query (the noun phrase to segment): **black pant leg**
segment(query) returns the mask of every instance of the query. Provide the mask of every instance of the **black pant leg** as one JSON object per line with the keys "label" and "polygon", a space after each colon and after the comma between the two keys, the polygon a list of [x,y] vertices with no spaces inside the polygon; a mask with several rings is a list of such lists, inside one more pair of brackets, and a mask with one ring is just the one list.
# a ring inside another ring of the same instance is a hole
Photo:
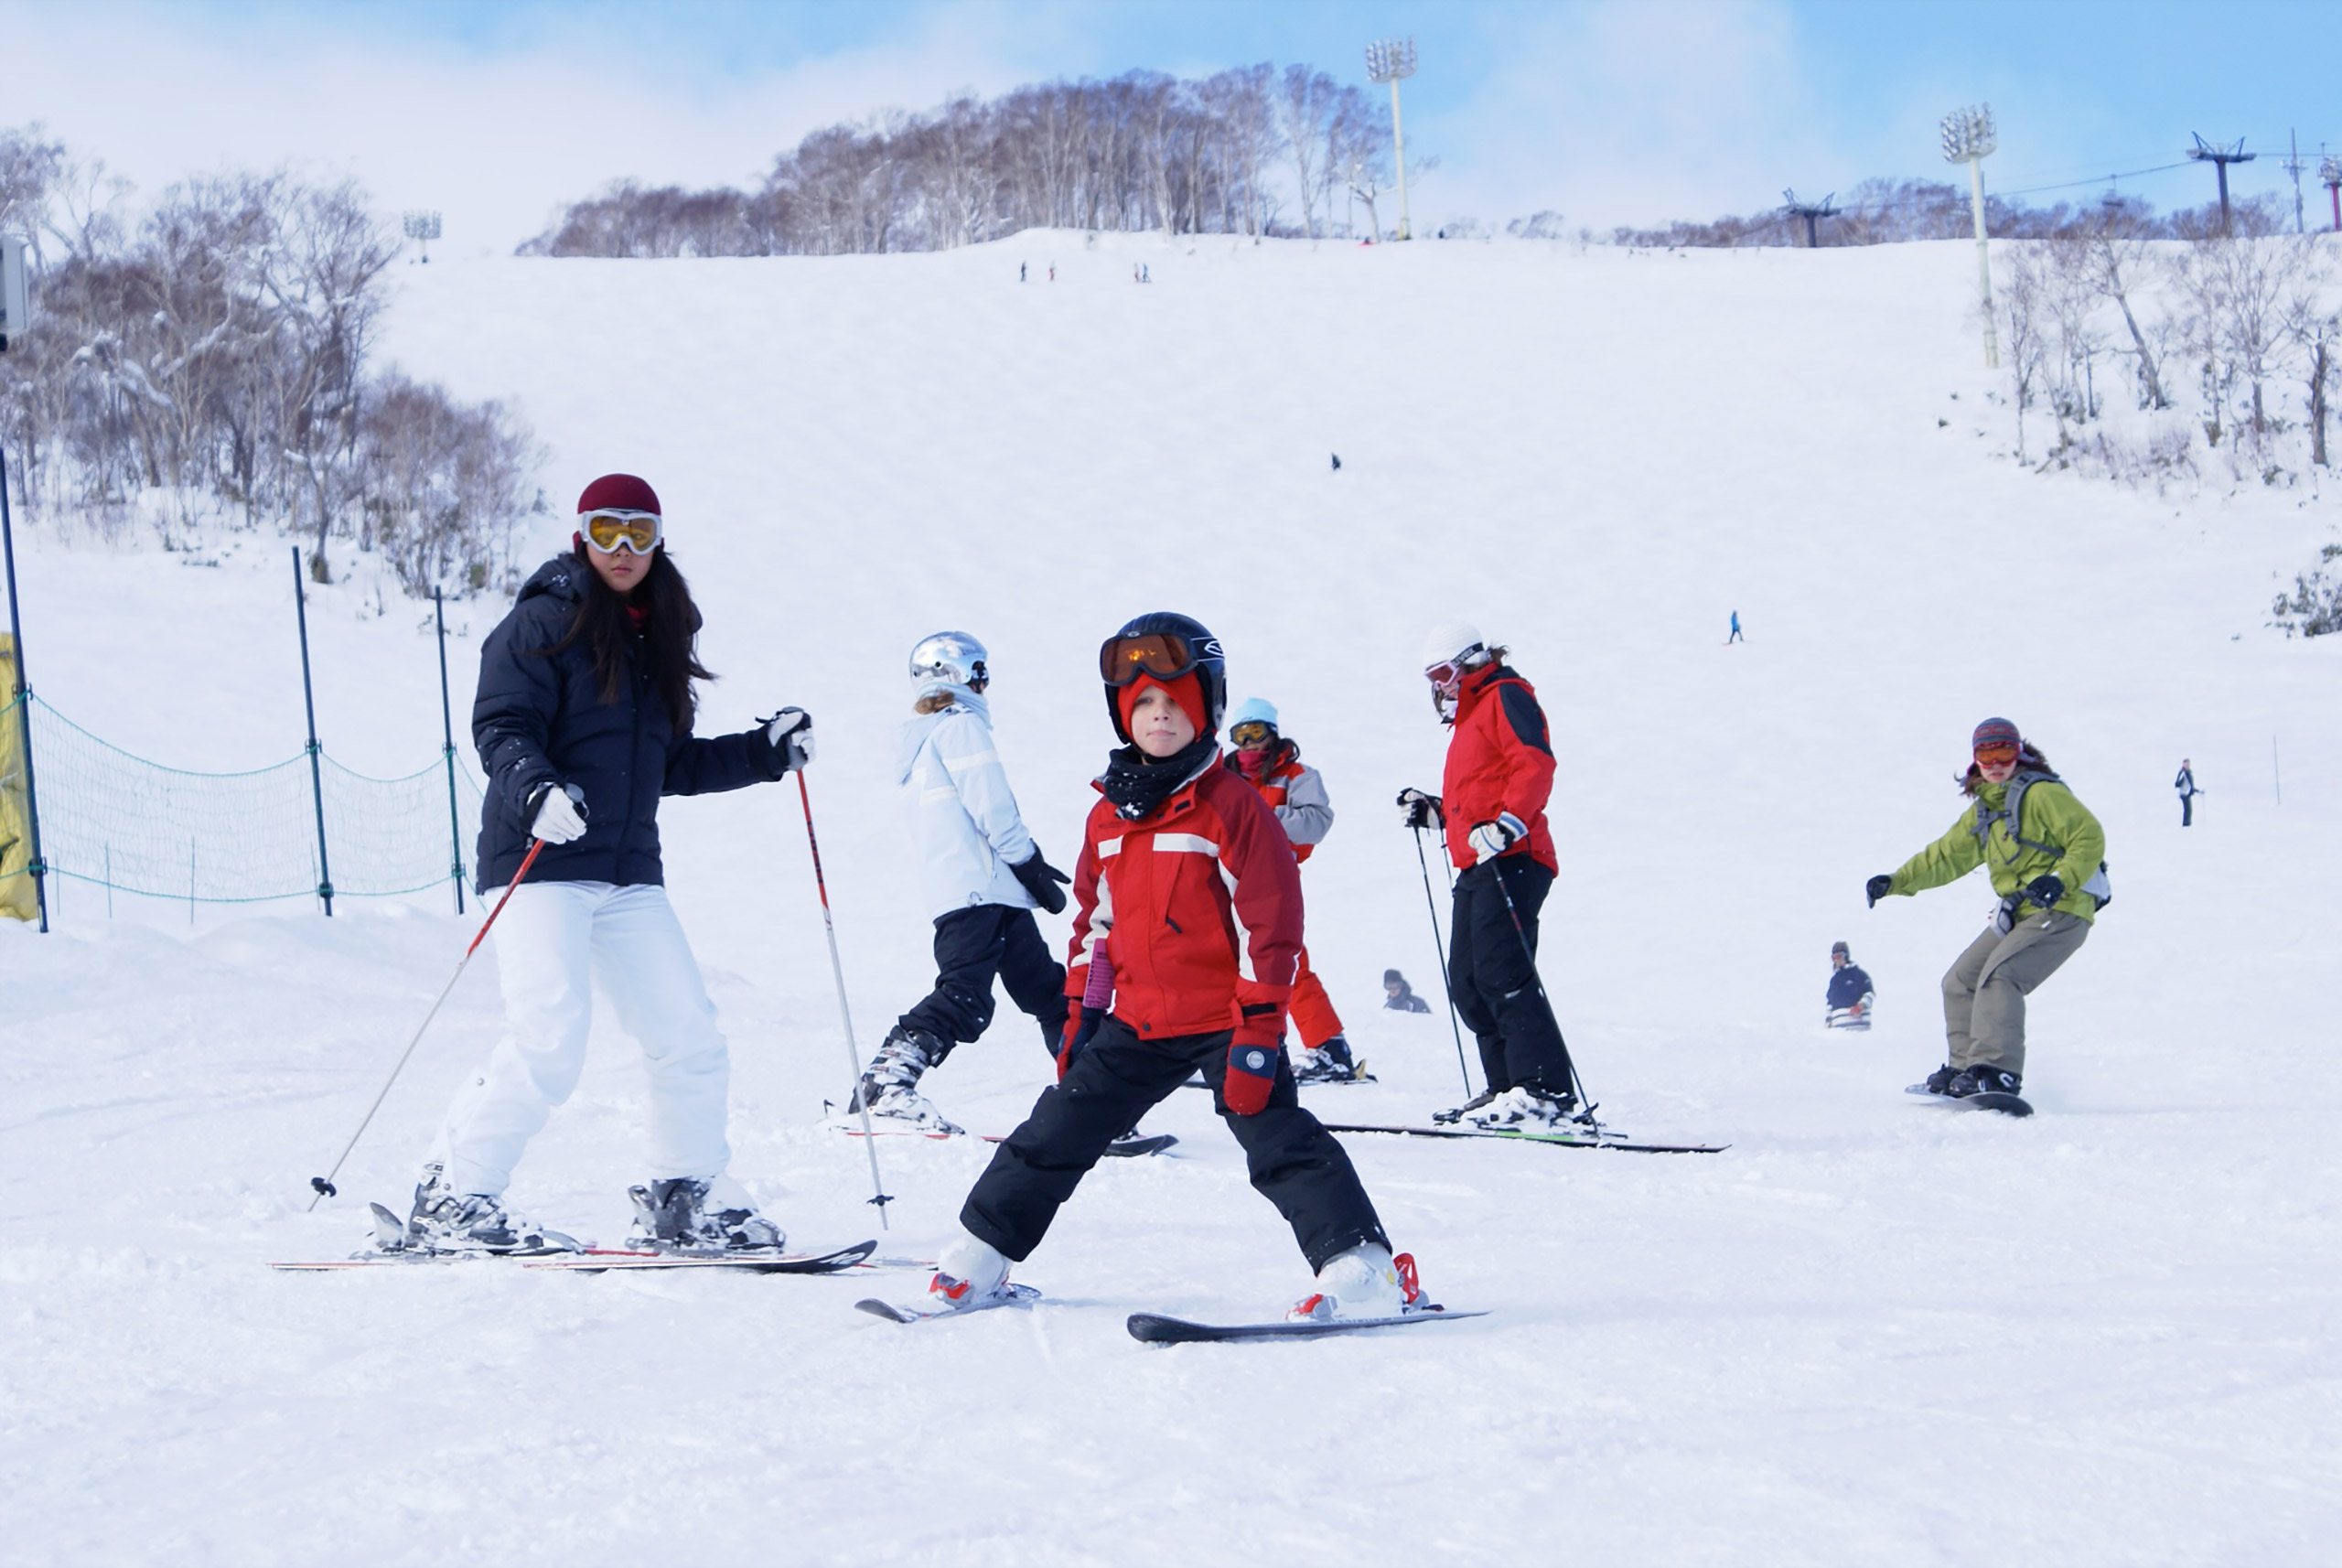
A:
{"label": "black pant leg", "polygon": [[1223,1095],[1230,1034],[1186,1037],[1198,1047],[1198,1066],[1211,1087],[1217,1109],[1246,1155],[1251,1183],[1285,1219],[1313,1273],[1338,1254],[1370,1240],[1389,1247],[1388,1237],[1344,1147],[1300,1102],[1289,1066],[1279,1052],[1277,1076],[1265,1108],[1252,1116],[1239,1116],[1228,1111]]}
{"label": "black pant leg", "polygon": [[1539,915],[1554,874],[1524,854],[1472,868],[1462,880],[1475,883],[1472,940],[1475,949],[1477,985],[1482,1004],[1492,1015],[1502,1043],[1507,1082],[1559,1095],[1573,1091],[1569,1057],[1545,997],[1541,993],[1533,959],[1539,933]]}
{"label": "black pant leg", "polygon": [[1002,928],[1003,939],[999,972],[1000,981],[1016,1006],[1037,1021],[1047,1051],[1054,1058],[1059,1047],[1068,1004],[1064,991],[1068,972],[1047,947],[1031,910],[1009,910]]}
{"label": "black pant leg", "polygon": [[1484,996],[1478,974],[1481,939],[1476,932],[1491,893],[1468,875],[1458,878],[1453,892],[1450,932],[1449,993],[1464,1026],[1473,1033],[1487,1088],[1500,1091],[1512,1086],[1497,1014]]}
{"label": "black pant leg", "polygon": [[1196,1062],[1194,1051],[1181,1048],[1197,1037],[1144,1042],[1120,1019],[1107,1018],[1062,1082],[1045,1089],[1028,1117],[1002,1143],[963,1204],[959,1221],[969,1232],[1015,1261],[1023,1262],[1041,1240],[1058,1211],[1110,1144],[1184,1081]]}
{"label": "black pant leg", "polygon": [[951,1046],[980,1038],[994,1014],[994,981],[1002,962],[1004,917],[1022,913],[999,905],[978,905],[950,912],[935,920],[934,951],[939,973],[933,990],[897,1019],[900,1028],[921,1030]]}

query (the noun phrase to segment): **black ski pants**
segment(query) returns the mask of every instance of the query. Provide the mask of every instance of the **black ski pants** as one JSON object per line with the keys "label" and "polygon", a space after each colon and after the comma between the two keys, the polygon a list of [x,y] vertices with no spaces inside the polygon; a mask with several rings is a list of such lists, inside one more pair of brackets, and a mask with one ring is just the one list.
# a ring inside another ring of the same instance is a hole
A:
{"label": "black ski pants", "polygon": [[1476,1035],[1488,1087],[1496,1090],[1525,1086],[1556,1096],[1574,1093],[1570,1058],[1552,1013],[1540,989],[1532,960],[1539,935],[1538,917],[1555,874],[1524,854],[1508,855],[1465,869],[1454,886],[1449,975],[1452,997],[1463,1023]]}
{"label": "black ski pants", "polygon": [[1061,1208],[1110,1144],[1199,1069],[1208,1082],[1222,1119],[1246,1154],[1251,1182],[1283,1214],[1313,1273],[1335,1256],[1364,1242],[1390,1243],[1345,1149],[1300,1102],[1283,1052],[1267,1107],[1249,1117],[1229,1112],[1223,1095],[1229,1031],[1144,1040],[1119,1018],[1106,1019],[1062,1081],[1045,1090],[1026,1120],[1001,1144],[963,1205],[960,1222],[972,1234],[1018,1262],[1030,1256]]}
{"label": "black ski pants", "polygon": [[929,1033],[950,1047],[979,1038],[995,1015],[994,983],[996,976],[1018,1008],[1038,1021],[1046,1049],[1054,1057],[1058,1046],[1068,1005],[1063,991],[1067,972],[1050,952],[1030,909],[985,903],[951,911],[935,920],[934,950],[939,974],[932,991],[898,1018],[899,1027]]}

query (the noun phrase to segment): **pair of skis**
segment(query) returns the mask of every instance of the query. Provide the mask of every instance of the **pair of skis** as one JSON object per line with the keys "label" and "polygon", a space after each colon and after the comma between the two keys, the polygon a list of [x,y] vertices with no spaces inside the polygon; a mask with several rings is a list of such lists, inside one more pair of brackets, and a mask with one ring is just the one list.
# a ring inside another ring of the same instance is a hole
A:
{"label": "pair of skis", "polygon": [[[1205,1324],[1157,1314],[1135,1313],[1126,1318],[1126,1329],[1135,1340],[1154,1345],[1321,1337],[1439,1322],[1451,1322],[1489,1315],[1486,1310],[1452,1312],[1435,1305],[1397,1316],[1354,1318],[1328,1318],[1231,1325]],[[965,1306],[934,1306],[924,1303],[901,1305],[871,1298],[855,1303],[857,1310],[896,1324],[909,1325],[1005,1306],[1029,1307],[1042,1294],[1029,1286],[1011,1283],[997,1296]]]}
{"label": "pair of skis", "polygon": [[547,1241],[538,1246],[499,1251],[433,1249],[414,1244],[401,1218],[379,1203],[369,1205],[377,1237],[374,1248],[340,1260],[271,1263],[273,1269],[288,1272],[326,1272],[479,1262],[506,1262],[529,1269],[596,1273],[643,1270],[725,1269],[765,1273],[830,1274],[868,1266],[877,1242],[869,1240],[825,1253],[792,1253],[778,1249],[757,1248],[701,1251],[649,1247],[601,1248],[586,1246],[558,1232],[546,1232]]}

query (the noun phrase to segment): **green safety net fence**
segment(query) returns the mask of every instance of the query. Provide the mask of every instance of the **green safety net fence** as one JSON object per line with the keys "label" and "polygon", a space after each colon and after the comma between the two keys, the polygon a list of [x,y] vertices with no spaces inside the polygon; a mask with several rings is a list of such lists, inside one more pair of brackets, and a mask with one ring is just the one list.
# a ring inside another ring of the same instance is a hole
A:
{"label": "green safety net fence", "polygon": [[[0,708],[0,718],[15,735],[21,704],[27,703],[41,854],[47,875],[131,893],[197,902],[240,903],[317,895],[327,878],[318,864],[318,808],[322,801],[325,845],[332,891],[338,897],[414,894],[468,877],[483,789],[467,768],[457,766],[454,810],[445,757],[401,778],[379,779],[355,772],[321,752],[315,787],[307,753],[248,772],[208,773],[166,767],[112,746],[28,693]],[[28,874],[27,845],[0,860],[0,884]]]}

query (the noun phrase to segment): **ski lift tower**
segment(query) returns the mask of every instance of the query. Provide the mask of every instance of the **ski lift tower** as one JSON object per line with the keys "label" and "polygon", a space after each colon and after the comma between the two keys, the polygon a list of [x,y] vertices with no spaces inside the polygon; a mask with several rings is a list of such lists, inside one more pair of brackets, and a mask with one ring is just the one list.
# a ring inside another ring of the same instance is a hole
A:
{"label": "ski lift tower", "polygon": [[2193,135],[2196,146],[2187,153],[2189,160],[2211,162],[2216,166],[2223,236],[2232,235],[2232,223],[2227,169],[2230,164],[2254,161],[2258,155],[2243,152],[2243,137],[2231,147],[2208,143],[2197,134]]}
{"label": "ski lift tower", "polygon": [[1411,37],[1403,40],[1378,40],[1368,45],[1365,53],[1370,81],[1390,85],[1393,120],[1394,154],[1402,208],[1399,238],[1403,241],[1411,239],[1398,81],[1415,74],[1417,59],[1415,42]]}
{"label": "ski lift tower", "polygon": [[2333,225],[2335,231],[2342,232],[2342,157],[2328,155],[2322,157],[2319,178],[2328,188],[2333,209]]}
{"label": "ski lift tower", "polygon": [[1981,162],[1997,149],[1996,132],[1989,103],[1956,110],[1943,117],[1940,125],[1943,155],[1947,162],[1965,163],[1971,167],[1972,213],[1979,256],[1980,292],[1983,309],[1986,368],[1998,369],[1999,360],[1990,279],[1988,235]]}
{"label": "ski lift tower", "polygon": [[442,214],[435,210],[410,210],[403,213],[403,231],[407,237],[417,241],[421,246],[420,262],[428,264],[427,242],[440,239],[442,231]]}

